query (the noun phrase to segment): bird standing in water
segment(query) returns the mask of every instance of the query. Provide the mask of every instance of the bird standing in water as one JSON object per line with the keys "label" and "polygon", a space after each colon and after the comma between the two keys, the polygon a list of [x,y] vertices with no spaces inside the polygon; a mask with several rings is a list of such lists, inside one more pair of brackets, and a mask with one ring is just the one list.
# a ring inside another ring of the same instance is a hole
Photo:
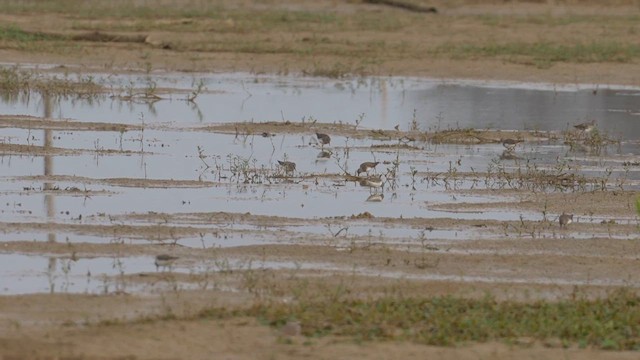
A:
{"label": "bird standing in water", "polygon": [[595,120],[592,120],[592,121],[574,125],[574,128],[578,130],[582,133],[585,134],[591,132],[595,127]]}
{"label": "bird standing in water", "polygon": [[520,143],[524,141],[525,140],[519,139],[515,139],[507,138],[502,140],[502,144],[507,150],[512,151],[514,150],[518,143]]}
{"label": "bird standing in water", "polygon": [[171,267],[174,263],[179,257],[166,254],[161,254],[156,256],[155,261],[154,263],[156,267],[156,272],[160,268],[171,269]]}
{"label": "bird standing in water", "polygon": [[561,228],[565,227],[569,224],[573,222],[573,214],[565,214],[563,211],[562,215],[559,216],[559,223]]}
{"label": "bird standing in water", "polygon": [[316,133],[317,138],[320,143],[322,148],[326,145],[330,144],[331,139],[329,135],[322,133]]}
{"label": "bird standing in water", "polygon": [[282,166],[285,171],[285,173],[292,173],[294,172],[296,168],[296,164],[293,162],[287,161],[283,161],[277,160],[281,167]]}
{"label": "bird standing in water", "polygon": [[371,170],[376,168],[375,167],[380,163],[378,162],[362,162],[364,163],[360,164],[358,171],[357,169],[357,174],[359,177],[362,172],[367,173]]}

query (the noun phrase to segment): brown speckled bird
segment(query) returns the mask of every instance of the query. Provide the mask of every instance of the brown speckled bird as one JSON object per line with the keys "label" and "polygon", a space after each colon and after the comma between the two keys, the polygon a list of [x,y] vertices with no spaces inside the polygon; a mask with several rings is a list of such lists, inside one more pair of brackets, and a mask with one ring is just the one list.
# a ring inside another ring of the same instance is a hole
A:
{"label": "brown speckled bird", "polygon": [[154,263],[156,267],[156,271],[160,268],[168,268],[170,269],[173,264],[179,257],[166,254],[161,254],[156,256],[155,261]]}
{"label": "brown speckled bird", "polygon": [[292,173],[294,172],[296,168],[296,164],[294,162],[286,161],[282,161],[278,160],[278,163],[282,166],[286,173]]}
{"label": "brown speckled bird", "polygon": [[322,146],[330,144],[331,140],[330,136],[326,134],[320,133],[316,133],[317,138],[321,145]]}
{"label": "brown speckled bird", "polygon": [[573,214],[567,214],[563,213],[563,214],[559,216],[559,223],[561,228],[564,227],[573,222]]}
{"label": "brown speckled bird", "polygon": [[504,138],[506,139],[502,139],[502,144],[507,150],[512,151],[514,150],[518,143],[524,142],[524,140],[520,139]]}
{"label": "brown speckled bird", "polygon": [[362,162],[364,163],[360,164],[358,171],[357,169],[357,173],[358,177],[362,172],[367,173],[371,170],[375,168],[379,163],[380,162]]}
{"label": "brown speckled bird", "polygon": [[588,133],[594,129],[595,127],[595,120],[592,120],[592,121],[574,125],[574,128],[582,132],[583,133]]}

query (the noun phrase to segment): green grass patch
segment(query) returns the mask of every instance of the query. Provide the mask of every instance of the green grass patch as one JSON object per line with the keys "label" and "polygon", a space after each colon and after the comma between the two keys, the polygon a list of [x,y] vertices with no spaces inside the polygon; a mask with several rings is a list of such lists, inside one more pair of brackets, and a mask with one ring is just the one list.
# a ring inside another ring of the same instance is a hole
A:
{"label": "green grass patch", "polygon": [[[601,300],[568,300],[557,302],[540,301],[533,303],[499,302],[490,297],[478,300],[444,297],[424,299],[383,298],[375,300],[313,301],[292,304],[274,303],[257,305],[241,315],[254,315],[271,326],[278,327],[293,319],[301,321],[304,336],[336,335],[352,337],[357,340],[407,340],[424,344],[449,346],[465,342],[508,341],[523,337],[541,340],[550,339],[559,339],[565,344],[575,344],[613,350],[640,350],[640,298],[623,291]],[[225,312],[208,310],[200,315],[206,317],[219,317]]]}
{"label": "green grass patch", "polygon": [[476,18],[480,20],[484,25],[489,26],[505,27],[518,26],[526,24],[537,25],[551,27],[560,27],[577,24],[590,24],[597,23],[606,24],[615,21],[615,26],[633,25],[638,23],[640,16],[636,15],[613,16],[597,15],[586,15],[572,14],[554,15],[549,13],[547,14],[525,15],[524,16],[512,15],[502,15],[486,14],[466,16],[471,19]]}
{"label": "green grass patch", "polygon": [[181,19],[185,18],[223,20],[229,19],[269,24],[332,24],[336,22],[337,17],[333,12],[319,11],[297,11],[274,9],[244,9],[240,10],[226,7],[218,3],[204,0],[177,1],[167,0],[160,0],[149,2],[142,2],[135,0],[96,1],[90,2],[79,0],[24,1],[20,0],[10,0],[3,3],[3,12],[18,14],[48,13],[61,14],[79,19],[132,19],[140,21],[158,19]]}
{"label": "green grass patch", "polygon": [[[17,14],[60,14],[78,21],[83,20],[109,20],[97,26],[102,30],[134,31],[157,30],[172,30],[188,32],[193,30],[208,31],[219,33],[245,33],[268,30],[319,32],[330,32],[350,30],[391,31],[399,30],[415,21],[420,21],[418,17],[405,14],[363,12],[355,14],[344,14],[328,10],[294,10],[276,7],[246,8],[235,8],[203,0],[181,1],[159,0],[155,2],[141,2],[133,0],[124,0],[89,2],[78,0],[26,1],[14,0],[3,3],[3,12]],[[155,21],[169,19],[193,19],[193,23],[181,23],[169,24],[165,21]],[[74,29],[92,29],[96,24],[81,24],[75,23]],[[198,20],[206,22],[206,27],[201,30]],[[134,20],[123,23],[116,20]]]}
{"label": "green grass patch", "polygon": [[556,44],[549,42],[523,43],[518,42],[514,43],[494,44],[477,45],[473,44],[445,44],[434,48],[431,52],[436,55],[447,55],[456,59],[465,59],[482,57],[495,58],[504,58],[514,60],[524,57],[531,58],[538,66],[550,65],[557,62],[590,63],[608,62],[629,63],[640,57],[640,45],[634,44],[625,44],[614,42],[601,42],[581,43],[572,45]]}
{"label": "green grass patch", "polygon": [[57,40],[63,38],[60,36],[35,32],[28,32],[23,30],[16,26],[13,25],[9,26],[0,27],[0,40],[14,41],[21,42],[26,42],[48,40]]}

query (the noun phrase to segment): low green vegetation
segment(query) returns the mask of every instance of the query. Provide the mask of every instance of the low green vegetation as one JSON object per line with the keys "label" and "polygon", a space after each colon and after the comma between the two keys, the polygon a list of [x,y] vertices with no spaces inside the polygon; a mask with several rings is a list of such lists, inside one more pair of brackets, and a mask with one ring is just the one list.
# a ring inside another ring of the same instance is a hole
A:
{"label": "low green vegetation", "polygon": [[25,42],[45,40],[56,40],[62,38],[58,36],[36,32],[28,32],[14,25],[0,27],[0,40],[16,41],[21,42]]}
{"label": "low green vegetation", "polygon": [[[606,23],[611,21],[611,16],[603,15],[588,15],[571,13],[559,14],[555,14],[545,13],[547,14],[523,15],[518,15],[514,16],[490,14],[478,15],[476,16],[482,20],[483,24],[490,26],[503,27],[509,27],[515,25],[531,24],[532,25],[540,25],[550,27],[559,27],[577,24]],[[632,14],[627,15],[615,15],[615,26],[636,26],[640,18],[638,15]]]}
{"label": "low green vegetation", "polygon": [[557,62],[591,63],[608,62],[628,63],[640,57],[640,45],[618,43],[614,41],[610,42],[596,42],[572,44],[573,45],[558,44],[548,41],[542,41],[531,43],[518,42],[482,44],[462,44],[450,43],[438,46],[432,50],[432,54],[449,56],[455,59],[488,58],[503,58],[510,61],[523,63],[528,59],[534,62],[537,67],[547,67]]}
{"label": "low green vegetation", "polygon": [[126,18],[177,17],[208,16],[215,13],[220,7],[209,1],[171,1],[164,0],[149,2],[143,2],[132,0],[94,1],[89,2],[80,0],[25,1],[19,0],[9,0],[3,2],[3,12],[10,14],[21,14],[44,13],[63,14],[67,16],[95,18],[115,17]]}
{"label": "low green vegetation", "polygon": [[218,308],[202,311],[197,318],[216,318],[234,316],[255,316],[268,325],[279,327],[291,320],[301,321],[303,334],[312,337],[328,335],[348,336],[360,341],[377,340],[406,340],[424,344],[449,346],[465,342],[512,341],[527,338],[543,342],[547,340],[559,340],[565,346],[592,347],[611,350],[640,350],[640,298],[627,291],[618,291],[606,298],[597,300],[571,299],[557,302],[543,301],[528,303],[506,301],[501,303],[490,297],[482,299],[466,299],[451,297],[417,298],[386,297],[373,300],[350,300],[302,301],[294,304],[277,302],[262,303],[244,311],[230,311]]}

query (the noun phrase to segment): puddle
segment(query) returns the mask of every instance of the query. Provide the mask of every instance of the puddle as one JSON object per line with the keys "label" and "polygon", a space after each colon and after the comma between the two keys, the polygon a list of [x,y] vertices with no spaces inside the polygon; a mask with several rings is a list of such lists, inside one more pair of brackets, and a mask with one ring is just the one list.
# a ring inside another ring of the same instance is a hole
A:
{"label": "puddle", "polygon": [[[51,256],[11,254],[0,254],[0,275],[3,281],[0,291],[0,295],[14,295],[34,293],[69,293],[104,294],[129,292],[147,293],[169,289],[173,291],[194,288],[202,288],[202,284],[183,283],[172,278],[171,274],[201,274],[224,271],[262,270],[266,269],[281,270],[319,270],[348,273],[352,275],[357,275],[415,280],[480,283],[511,284],[529,284],[546,285],[638,287],[631,279],[570,279],[554,277],[537,278],[533,277],[446,275],[434,273],[422,274],[375,270],[350,266],[338,266],[328,263],[226,259],[220,262],[212,260],[183,263],[177,262],[169,268],[155,268],[153,257],[102,257],[74,260],[67,258]],[[164,279],[142,285],[126,276],[142,273],[159,273]]]}
{"label": "puddle", "polygon": [[0,276],[3,280],[0,286],[0,294],[7,295],[34,293],[79,293],[106,294],[118,292],[139,292],[143,290],[138,285],[127,282],[122,277],[126,274],[154,271],[156,270],[152,259],[141,257],[117,258],[100,258],[72,260],[67,258],[13,254],[0,254]]}
{"label": "puddle", "polygon": [[[169,289],[173,291],[194,288],[202,288],[201,284],[194,284],[177,281],[170,276],[174,274],[204,274],[209,272],[274,269],[274,270],[291,269],[301,270],[306,269],[337,269],[333,265],[321,263],[307,263],[267,261],[257,261],[226,259],[223,263],[210,260],[191,263],[181,263],[180,260],[170,267],[155,267],[154,257],[104,257],[72,259],[54,256],[11,254],[0,254],[0,276],[3,280],[0,286],[0,295],[14,295],[34,293],[81,293],[85,294],[146,293]],[[127,276],[143,273],[154,273],[162,276],[161,280],[141,284]]]}
{"label": "puddle", "polygon": [[[64,98],[42,98],[39,94],[0,98],[0,114],[72,119],[77,121],[146,125],[146,129],[128,131],[1,129],[0,144],[35,146],[41,149],[30,154],[11,148],[0,154],[0,211],[7,241],[22,240],[99,243],[120,242],[143,244],[155,239],[131,235],[113,236],[70,227],[57,231],[21,228],[13,223],[72,225],[142,225],[139,221],[126,219],[127,214],[166,213],[172,214],[225,212],[311,219],[342,217],[368,213],[375,217],[436,219],[447,218],[478,220],[540,220],[541,212],[485,210],[468,212],[439,210],[437,205],[510,201],[508,197],[463,195],[454,191],[484,187],[481,181],[458,180],[433,182],[414,173],[446,174],[487,171],[490,166],[500,166],[509,172],[534,163],[537,170],[553,171],[563,161],[569,173],[623,179],[626,187],[640,188],[640,166],[632,165],[640,144],[634,141],[640,137],[638,89],[593,89],[542,85],[389,78],[335,80],[232,74],[166,74],[149,76],[93,74],[97,81],[113,87],[154,83],[160,88],[174,89],[152,104],[125,101],[105,95],[91,100]],[[319,159],[320,148],[312,134],[279,134],[266,138],[259,135],[241,136],[193,130],[197,127],[226,122],[309,121],[356,124],[363,129],[410,129],[415,110],[415,125],[422,130],[462,128],[521,130],[565,130],[576,123],[596,118],[599,130],[624,142],[604,148],[604,156],[571,150],[561,143],[526,143],[517,150],[518,159],[499,160],[505,149],[499,144],[467,145],[439,145],[415,143],[416,149],[394,149],[395,141],[350,139],[332,134],[332,159]],[[65,265],[64,260],[3,254],[8,263],[25,268],[0,268],[4,279],[21,279],[4,292],[8,293],[64,291],[102,293],[98,274],[112,278],[120,275],[112,259],[93,259]],[[196,230],[179,235],[163,234],[161,240],[191,247],[223,247],[285,242],[308,236],[332,236],[325,225],[281,226],[282,232],[262,231],[251,225],[224,226],[204,224],[167,223],[175,227],[188,226]],[[368,236],[388,244],[419,243],[420,229],[353,224],[348,227],[348,236]],[[354,172],[363,161],[380,161],[375,173],[385,176],[384,190],[370,189],[336,175]],[[425,234],[430,240],[483,239],[483,232],[438,229]],[[127,273],[150,271],[148,259],[118,259]],[[203,80],[208,92],[199,95],[194,104],[184,100],[196,77]],[[283,159],[297,163],[294,175],[289,177],[277,164]],[[390,145],[382,150],[371,145]],[[89,266],[94,276],[86,279]],[[118,284],[109,283],[109,292]]]}

